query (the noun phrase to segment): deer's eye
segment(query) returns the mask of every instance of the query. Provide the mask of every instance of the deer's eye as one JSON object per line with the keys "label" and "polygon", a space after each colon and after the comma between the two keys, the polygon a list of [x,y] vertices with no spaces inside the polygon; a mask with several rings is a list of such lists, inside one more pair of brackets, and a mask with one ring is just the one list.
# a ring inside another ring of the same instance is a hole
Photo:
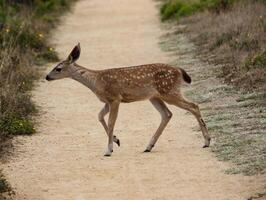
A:
{"label": "deer's eye", "polygon": [[57,73],[58,72],[61,72],[62,68],[56,68]]}

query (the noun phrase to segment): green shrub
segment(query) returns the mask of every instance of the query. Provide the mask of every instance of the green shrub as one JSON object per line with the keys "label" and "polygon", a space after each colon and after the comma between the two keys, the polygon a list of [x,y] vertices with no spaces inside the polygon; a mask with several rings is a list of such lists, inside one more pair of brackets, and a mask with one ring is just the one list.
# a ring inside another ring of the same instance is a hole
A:
{"label": "green shrub", "polygon": [[48,61],[49,62],[59,61],[58,60],[58,55],[56,51],[53,51],[55,50],[51,47],[47,47],[36,57],[36,61],[35,63],[39,65],[40,65]]}
{"label": "green shrub", "polygon": [[[59,60],[56,53],[47,41],[47,36],[49,32],[58,20],[58,17],[69,8],[69,6],[73,0],[12,0],[8,1],[4,0],[0,0],[0,88],[0,155],[2,155],[4,150],[3,146],[4,142],[16,135],[26,135],[33,134],[35,131],[32,119],[32,115],[37,112],[36,107],[31,99],[30,91],[33,87],[35,80],[39,77],[39,73],[36,64],[42,65],[43,63]],[[0,171],[0,199],[3,198],[1,193],[12,192]]]}
{"label": "green shrub", "polygon": [[196,12],[201,9],[201,4],[199,3],[192,3],[191,1],[177,0],[168,1],[162,5],[161,10],[160,8],[161,18],[162,20],[166,20],[171,18],[175,18],[178,19],[181,17],[190,15]]}
{"label": "green shrub", "polygon": [[261,67],[266,68],[266,51],[259,53],[254,56],[248,56],[244,62],[245,67],[249,68],[250,66]]}
{"label": "green shrub", "polygon": [[202,5],[199,3],[192,3],[190,4],[183,4],[183,6],[175,13],[175,17],[177,20],[181,17],[188,16],[193,14],[197,12],[202,10]]}
{"label": "green shrub", "polygon": [[5,26],[2,30],[0,36],[0,47],[4,49],[5,48],[12,48],[11,45],[17,48],[19,48],[20,53],[25,53],[29,52],[29,49],[35,56],[37,53],[36,59],[42,58],[47,61],[51,62],[54,61],[58,61],[58,57],[56,53],[53,51],[51,51],[52,48],[48,46],[46,39],[45,34],[40,31],[33,29],[30,24],[26,24],[19,21],[21,20],[13,20],[10,25],[9,23],[5,25]]}
{"label": "green shrub", "polygon": [[27,135],[35,133],[35,130],[33,124],[30,120],[26,119],[17,119],[11,118],[13,119],[2,119],[0,122],[0,126],[1,130],[9,134],[16,135]]}
{"label": "green shrub", "polygon": [[162,4],[160,11],[162,21],[169,19],[174,18],[178,20],[181,17],[188,16],[193,14],[207,9],[210,10],[214,11],[218,13],[220,12],[220,10],[226,9],[233,4],[236,0],[168,0]]}
{"label": "green shrub", "polygon": [[183,6],[185,4],[181,1],[168,1],[162,5],[160,11],[161,15],[161,19],[164,20],[170,19],[171,18],[176,15],[176,14]]}
{"label": "green shrub", "polygon": [[51,13],[57,10],[61,10],[63,8],[69,8],[69,0],[67,3],[67,0],[48,0],[44,1],[38,0],[33,0],[33,4],[35,8],[36,6],[36,12],[35,10],[36,15],[41,16],[48,13]]}
{"label": "green shrub", "polygon": [[32,114],[36,113],[36,108],[34,104],[31,100],[31,96],[28,93],[20,92],[16,89],[10,88],[9,90],[5,91],[1,91],[0,101],[1,99],[0,110],[1,114],[0,121],[1,119],[2,118],[21,118],[26,117]]}
{"label": "green shrub", "polygon": [[34,82],[39,76],[38,71],[35,65],[42,65],[47,62],[51,62],[59,60],[57,54],[47,41],[47,36],[51,27],[62,12],[68,9],[70,4],[73,1],[59,0],[49,0],[45,1],[41,0],[34,0],[0,1],[0,87],[0,137],[4,135],[30,134],[34,133],[33,124],[30,119],[32,114],[36,113],[36,108],[34,104],[31,100],[29,93],[33,86]]}

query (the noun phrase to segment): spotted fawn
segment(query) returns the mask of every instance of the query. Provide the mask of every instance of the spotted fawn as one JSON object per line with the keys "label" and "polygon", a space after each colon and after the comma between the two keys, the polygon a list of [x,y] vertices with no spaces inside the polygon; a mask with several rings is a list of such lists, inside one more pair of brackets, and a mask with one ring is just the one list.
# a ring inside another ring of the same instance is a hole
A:
{"label": "spotted fawn", "polygon": [[[107,133],[108,139],[107,149],[104,155],[107,156],[111,156],[113,149],[113,141],[120,147],[120,141],[113,133],[114,127],[117,117],[120,103],[127,103],[144,100],[149,100],[161,115],[161,121],[159,126],[149,143],[144,152],[150,152],[165,128],[172,116],[171,112],[167,107],[165,103],[177,106],[190,112],[195,116],[200,126],[205,142],[204,147],[209,147],[211,138],[208,133],[207,127],[202,118],[198,105],[188,101],[182,96],[180,87],[183,81],[187,83],[191,83],[191,77],[181,68],[173,67],[169,65],[160,63],[135,66],[120,68],[116,68],[101,70],[94,70],[88,69],[77,64],[76,63],[80,55],[80,43],[73,48],[73,49],[67,59],[61,62],[46,76],[46,80],[50,81],[65,78],[71,78],[81,83],[89,88],[105,105],[99,113],[98,118]],[[109,113],[108,123],[105,123],[104,116]]]}

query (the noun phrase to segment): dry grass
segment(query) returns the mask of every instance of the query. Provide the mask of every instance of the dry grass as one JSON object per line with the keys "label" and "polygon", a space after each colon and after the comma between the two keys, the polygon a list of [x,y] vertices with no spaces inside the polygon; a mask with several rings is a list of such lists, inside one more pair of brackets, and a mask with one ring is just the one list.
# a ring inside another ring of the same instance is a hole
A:
{"label": "dry grass", "polygon": [[[23,129],[27,126],[31,126],[32,127],[31,122],[27,120],[36,110],[34,105],[31,101],[29,92],[33,86],[33,81],[38,78],[38,72],[36,67],[32,67],[34,61],[33,58],[33,53],[31,48],[25,49],[24,50],[19,40],[25,32],[24,27],[21,27],[21,31],[20,29],[15,36],[11,35],[10,30],[6,28],[2,30],[2,45],[3,49],[0,53],[0,59],[1,57],[0,66],[0,109],[1,113],[0,120],[0,127],[1,135],[4,136],[8,134],[13,134],[15,130],[19,135],[19,132],[23,133]],[[13,127],[14,124],[22,120],[20,127]],[[34,132],[32,128],[26,131],[30,133]]]}
{"label": "dry grass", "polygon": [[[217,51],[223,49],[225,52],[213,55],[214,50],[210,48],[216,42],[219,37],[214,34],[221,35],[224,33],[218,33],[217,29],[214,25],[210,25],[208,21],[216,21],[216,19],[211,19],[211,14],[209,13],[199,14],[206,17],[207,24],[198,21],[204,19],[198,18],[190,17],[182,21],[183,24],[176,26],[170,23],[170,27],[175,27],[174,34],[169,34],[161,44],[164,50],[169,51],[174,51],[178,58],[174,63],[185,68],[193,78],[194,86],[187,92],[187,96],[195,101],[204,105],[203,112],[209,128],[215,141],[212,149],[221,160],[229,160],[235,163],[235,167],[227,170],[228,173],[242,173],[249,175],[265,173],[266,159],[266,151],[265,147],[266,141],[265,132],[266,128],[265,124],[266,114],[266,93],[261,89],[260,84],[249,85],[248,79],[242,83],[249,86],[245,88],[242,84],[241,91],[238,87],[234,87],[231,82],[224,81],[224,75],[231,75],[232,78],[236,76],[246,76],[245,72],[235,70],[244,70],[241,65],[237,65],[237,60],[234,66],[239,68],[228,68],[231,60],[222,58],[228,53],[224,49],[230,46],[225,42],[217,47]],[[215,26],[226,27],[221,30],[230,30],[236,27],[239,22],[224,24],[228,22],[226,20]],[[239,55],[245,52],[255,52],[264,48],[260,43],[256,48],[252,47],[250,50],[244,49],[238,50]],[[254,69],[250,67],[250,71],[255,72],[263,67],[254,59],[252,65]],[[186,37],[184,37],[183,33],[191,33],[193,40],[197,42],[198,46],[191,44]],[[250,9],[259,7],[260,3],[252,5],[241,5],[239,9]],[[198,37],[202,37],[201,32],[205,32],[206,28],[214,30],[201,41]],[[232,8],[232,10],[224,13],[222,17],[231,16],[235,14],[229,13],[238,8]],[[252,38],[265,37],[258,32],[256,37],[252,35]],[[262,92],[254,91],[248,91],[254,87]],[[218,59],[222,60],[223,65],[217,63]],[[258,78],[264,74],[262,72],[255,77]],[[220,18],[216,14],[213,18]],[[228,72],[222,71],[227,68]],[[266,8],[261,6],[260,10]],[[241,19],[235,19],[237,22]],[[241,32],[240,35],[246,35]],[[223,64],[227,61],[227,65]],[[245,27],[244,29],[250,30]]]}
{"label": "dry grass", "polygon": [[[49,35],[49,31],[55,24],[58,20],[59,15],[68,8],[72,1],[58,0],[36,1],[29,0],[25,1],[0,1],[0,82],[0,139],[9,135],[26,134],[30,134],[34,133],[34,127],[31,118],[32,114],[36,113],[35,105],[32,102],[30,92],[33,87],[35,81],[38,77],[38,66],[42,65],[46,62],[55,61],[58,59],[56,53],[47,41]],[[1,141],[0,148],[1,150]]]}
{"label": "dry grass", "polygon": [[[0,88],[0,159],[2,159],[6,149],[10,146],[10,138],[15,135],[24,134],[31,134],[35,132],[34,125],[32,119],[32,115],[38,111],[32,101],[30,92],[34,85],[34,81],[39,77],[39,66],[43,65],[44,63],[57,60],[57,55],[47,41],[49,32],[58,20],[58,18],[69,6],[72,1],[58,0],[36,1],[32,0],[22,1],[0,1]],[[11,191],[0,171],[0,199],[2,198],[1,193]]]}
{"label": "dry grass", "polygon": [[190,34],[191,39],[199,46],[203,55],[212,55],[212,59],[207,60],[215,65],[222,64],[219,76],[225,78],[226,82],[249,90],[254,90],[265,91],[266,87],[266,4],[262,2],[246,1],[238,1],[230,10],[220,13],[219,15],[209,12],[200,13],[182,20],[180,23],[189,24],[187,27],[186,32]]}
{"label": "dry grass", "polygon": [[[232,167],[226,170],[226,173],[241,173],[247,175],[255,175],[265,176],[266,172],[266,101],[266,8],[265,1],[240,0],[229,9],[218,14],[213,12],[205,11],[179,20],[178,24],[169,24],[172,30],[174,26],[174,33],[167,35],[166,39],[162,43],[163,49],[170,51],[174,51],[178,59],[174,60],[173,63],[181,66],[187,70],[192,77],[194,86],[186,91],[186,96],[194,101],[199,103],[211,135],[214,141],[211,148],[219,160],[228,161],[233,163]],[[254,195],[247,199],[264,199],[266,194],[265,190],[260,193]]]}
{"label": "dry grass", "polygon": [[[265,42],[266,32],[265,23],[266,7],[265,3],[253,1],[241,1],[228,10],[219,14],[208,12],[199,13],[189,17],[180,20],[178,24],[170,23],[165,26],[174,32],[165,36],[161,44],[163,49],[167,51],[174,51],[176,58],[172,63],[186,69],[193,79],[193,87],[185,89],[187,98],[199,103],[205,120],[213,141],[211,148],[219,160],[232,162],[232,167],[227,169],[225,172],[230,174],[241,173],[245,175],[259,175],[265,177],[266,173],[266,102],[266,85]],[[264,199],[266,195],[265,188],[262,192],[252,195],[249,199]]]}

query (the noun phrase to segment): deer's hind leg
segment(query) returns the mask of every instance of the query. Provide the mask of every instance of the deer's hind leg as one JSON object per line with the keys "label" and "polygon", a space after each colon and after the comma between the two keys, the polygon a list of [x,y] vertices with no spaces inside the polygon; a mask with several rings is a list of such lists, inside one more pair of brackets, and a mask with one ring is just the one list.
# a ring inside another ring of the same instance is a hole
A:
{"label": "deer's hind leg", "polygon": [[[98,116],[98,118],[104,128],[107,135],[108,137],[108,128],[106,123],[104,119],[105,115],[109,113],[109,106],[110,105],[106,104],[105,105],[99,113]],[[120,145],[120,141],[114,134],[113,136],[113,140],[119,147]]]}
{"label": "deer's hind leg", "polygon": [[170,111],[162,100],[155,98],[151,98],[150,101],[154,107],[158,110],[162,117],[161,122],[157,130],[151,139],[149,143],[149,144],[144,152],[150,152],[151,150],[154,146],[157,141],[168,123],[172,116],[172,115],[171,111]]}
{"label": "deer's hind leg", "polygon": [[200,126],[205,142],[203,148],[208,147],[209,147],[211,138],[210,137],[205,123],[203,119],[202,118],[198,105],[197,105],[194,103],[190,102],[185,99],[179,94],[170,94],[163,96],[163,100],[170,104],[177,106],[190,112],[195,116]]}

